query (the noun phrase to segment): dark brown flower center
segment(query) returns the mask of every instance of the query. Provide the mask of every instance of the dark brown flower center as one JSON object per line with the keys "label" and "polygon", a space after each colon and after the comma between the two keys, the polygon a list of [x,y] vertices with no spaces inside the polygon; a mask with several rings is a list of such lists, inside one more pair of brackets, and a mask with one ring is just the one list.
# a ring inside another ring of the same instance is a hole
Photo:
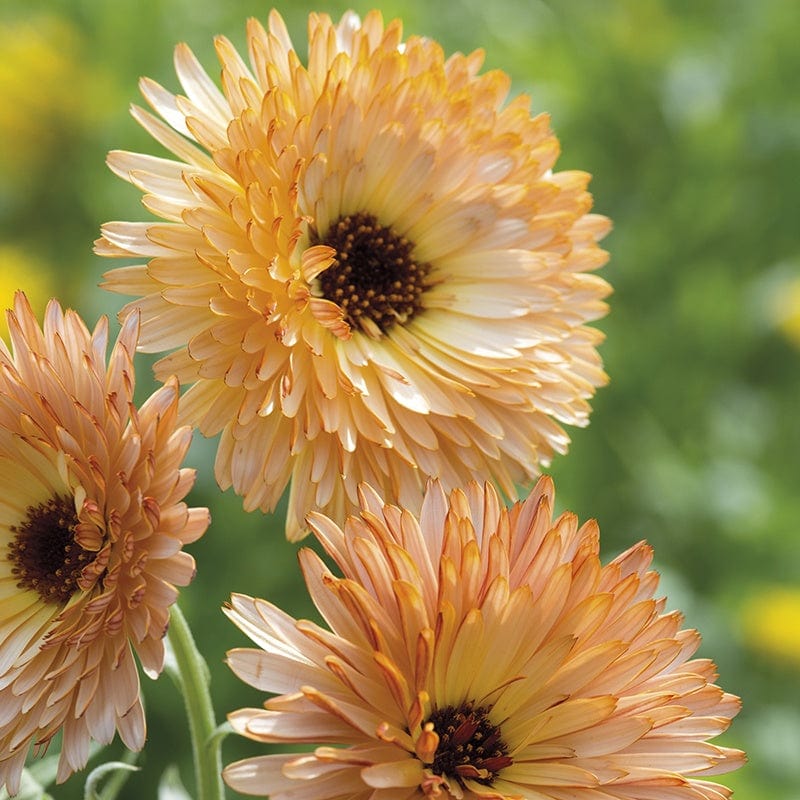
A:
{"label": "dark brown flower center", "polygon": [[472,703],[459,706],[449,706],[433,711],[429,719],[439,737],[439,742],[431,768],[433,773],[456,780],[464,789],[464,780],[469,779],[489,787],[500,770],[514,763],[508,755],[508,748],[502,739],[499,727],[492,724],[487,717],[489,709],[485,707],[474,708]]}
{"label": "dark brown flower center", "polygon": [[384,334],[396,322],[403,323],[411,319],[422,307],[422,297],[427,287],[426,280],[431,265],[417,260],[414,255],[414,244],[404,237],[400,236],[390,227],[383,226],[374,216],[362,212],[342,217],[330,227],[324,239],[313,243],[329,245],[337,252],[334,263],[318,277],[322,297],[335,303],[343,310],[346,320],[351,327],[360,327],[368,332],[375,332],[368,319]]}
{"label": "dark brown flower center", "polygon": [[7,545],[13,573],[18,579],[17,587],[21,589],[34,589],[45,602],[65,603],[75,592],[82,568],[94,558],[95,554],[82,548],[74,539],[75,530],[78,523],[73,499],[58,495],[37,506],[28,506],[26,513],[26,519],[19,525],[9,527],[15,538]]}

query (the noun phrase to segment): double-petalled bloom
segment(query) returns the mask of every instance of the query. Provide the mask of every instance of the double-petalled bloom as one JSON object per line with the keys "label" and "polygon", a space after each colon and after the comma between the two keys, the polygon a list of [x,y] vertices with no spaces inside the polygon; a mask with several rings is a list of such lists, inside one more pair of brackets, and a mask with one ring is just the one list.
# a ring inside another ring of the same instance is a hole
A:
{"label": "double-petalled bloom", "polygon": [[248,24],[248,65],[224,37],[215,41],[222,70],[221,91],[184,44],[176,48],[175,63],[184,94],[174,94],[149,79],[141,82],[142,93],[158,116],[134,107],[133,116],[174,158],[113,151],[108,158],[113,171],[142,190],[146,208],[164,221],[107,223],[97,244],[99,254],[147,262],[108,272],[105,288],[137,297],[126,307],[142,311],[142,351],[175,350],[156,365],[157,376],[175,375],[191,386],[182,402],[182,417],[210,436],[222,431],[215,466],[218,483],[243,495],[245,509],[272,509],[291,480],[287,535],[299,538],[307,510],[320,509],[340,520],[357,505],[357,486],[363,480],[418,511],[427,475],[452,488],[478,474],[492,478],[509,497],[570,441],[561,424],[585,425],[593,391],[606,380],[596,348],[603,336],[585,324],[604,315],[609,286],[592,272],[607,260],[597,242],[609,228],[608,219],[590,213],[589,175],[575,171],[552,172],[560,149],[545,114],[532,117],[527,97],[508,99],[509,77],[498,70],[481,74],[482,52],[445,57],[438,43],[418,36],[404,41],[399,20],[385,26],[377,11],[361,20],[350,12],[335,24],[326,15],[310,15],[308,60],[303,65],[278,14],[271,13],[266,31],[255,19]]}
{"label": "double-petalled bloom", "polygon": [[58,731],[63,733],[57,780],[63,780],[86,763],[90,739],[107,744],[117,730],[128,748],[138,751],[144,743],[145,725],[134,653],[147,674],[156,676],[164,664],[164,637],[177,587],[188,584],[194,575],[194,559],[181,548],[204,533],[209,521],[207,508],[188,508],[184,499],[194,481],[194,471],[181,467],[192,431],[177,425],[178,383],[170,380],[138,408],[133,404],[134,376],[132,362],[138,331],[137,315],[128,316],[106,364],[108,324],[104,317],[91,334],[77,314],[50,301],[41,328],[21,292],[7,316],[11,348],[0,340],[0,784],[15,794],[31,743],[43,750]]}
{"label": "double-petalled bloom", "polygon": [[553,487],[544,477],[526,500],[506,510],[492,487],[472,483],[447,495],[437,481],[429,484],[419,520],[405,509],[386,504],[370,487],[360,487],[361,513],[349,519],[343,531],[321,514],[311,514],[309,524],[342,576],[334,575],[313,551],[304,549],[299,558],[309,593],[328,627],[294,619],[266,601],[235,594],[226,613],[261,649],[235,649],[227,655],[232,670],[247,683],[273,695],[261,709],[240,709],[228,717],[236,731],[255,740],[286,745],[316,743],[316,750],[250,758],[225,767],[224,778],[236,791],[284,800],[406,800],[438,797],[543,800],[723,800],[731,792],[708,778],[740,766],[744,754],[708,741],[725,730],[739,709],[739,700],[716,686],[713,662],[692,657],[701,640],[696,631],[682,628],[681,614],[665,611],[665,599],[653,599],[659,576],[650,569],[652,550],[641,542],[606,565],[600,565],[597,525],[592,521],[580,526],[571,512],[552,519]]}

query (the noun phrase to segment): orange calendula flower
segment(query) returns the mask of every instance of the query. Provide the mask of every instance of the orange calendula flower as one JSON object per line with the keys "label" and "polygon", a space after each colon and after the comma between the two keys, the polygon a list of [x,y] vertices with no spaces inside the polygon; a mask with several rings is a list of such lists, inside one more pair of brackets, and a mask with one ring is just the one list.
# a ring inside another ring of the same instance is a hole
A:
{"label": "orange calendula flower", "polygon": [[418,36],[403,40],[401,24],[371,12],[363,21],[348,11],[337,24],[324,14],[309,16],[309,58],[302,64],[280,16],[272,11],[266,31],[255,19],[248,24],[249,65],[224,37],[215,41],[222,68],[221,91],[184,44],[177,47],[174,63],[185,94],[174,94],[149,79],[141,82],[142,93],[158,116],[136,107],[132,115],[175,159],[119,151],[109,154],[110,167],[144,192],[144,206],[164,221],[107,223],[96,248],[104,256],[144,259],[148,262],[109,271],[105,288],[137,297],[125,309],[141,309],[143,351],[175,350],[156,365],[157,376],[175,375],[191,386],[182,402],[182,416],[209,436],[222,432],[216,459],[216,480],[243,496],[245,509],[273,509],[291,479],[287,535],[299,539],[308,509],[322,510],[338,519],[357,505],[357,485],[363,480],[418,509],[427,476],[436,476],[449,488],[480,474],[492,478],[509,497],[570,441],[561,424],[585,425],[594,389],[607,381],[596,348],[603,335],[586,324],[604,315],[609,286],[592,272],[608,259],[596,243],[609,229],[608,219],[590,213],[589,175],[575,171],[552,172],[560,149],[546,115],[531,116],[528,97],[508,98],[510,78],[499,70],[481,74],[482,52],[445,57],[438,43]]}
{"label": "orange calendula flower", "polygon": [[132,361],[138,330],[137,315],[128,316],[106,365],[108,322],[103,318],[91,334],[74,311],[64,312],[54,300],[48,304],[41,329],[24,295],[19,292],[7,317],[11,350],[0,339],[0,784],[15,794],[31,743],[43,750],[58,731],[63,733],[57,780],[62,781],[87,762],[90,739],[108,744],[117,730],[129,749],[142,749],[146,732],[134,652],[146,673],[155,677],[165,661],[163,639],[178,586],[189,584],[195,572],[194,559],[181,548],[201,536],[209,523],[207,508],[188,508],[183,500],[194,482],[194,471],[180,467],[192,437],[190,428],[177,426],[178,384],[171,380],[137,409],[133,403],[134,375]]}
{"label": "orange calendula flower", "polygon": [[261,648],[230,650],[227,663],[244,682],[274,695],[259,709],[241,709],[228,716],[236,732],[265,743],[320,745],[313,750],[251,758],[226,766],[223,777],[234,790],[279,800],[422,800],[427,797],[547,800],[722,800],[731,792],[708,778],[740,766],[743,753],[708,742],[726,729],[741,703],[713,683],[717,675],[711,660],[691,658],[701,641],[697,631],[681,628],[681,614],[665,611],[665,599],[653,599],[659,576],[650,569],[652,550],[641,542],[603,567],[599,560],[599,530],[593,520],[581,526],[570,512],[552,520],[553,486],[543,477],[527,500],[505,509],[492,486],[472,483],[447,495],[438,482],[430,482],[419,519],[404,509],[385,503],[369,486],[360,487],[361,513],[348,519],[343,531],[321,513],[309,515],[310,526],[343,575],[334,575],[314,552],[304,548],[299,558],[309,593],[328,627],[294,619],[266,601],[235,594],[225,613]]}

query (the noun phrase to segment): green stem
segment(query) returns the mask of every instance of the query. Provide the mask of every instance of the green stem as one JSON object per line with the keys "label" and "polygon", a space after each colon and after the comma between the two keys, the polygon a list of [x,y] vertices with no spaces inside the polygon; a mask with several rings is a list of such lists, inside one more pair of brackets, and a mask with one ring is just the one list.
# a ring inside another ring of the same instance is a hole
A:
{"label": "green stem", "polygon": [[[116,799],[133,771],[138,769],[135,764],[140,754],[129,751],[125,751],[119,768],[111,773],[101,792],[97,793],[100,800],[116,800]],[[129,765],[129,769],[125,769],[124,765]]]}
{"label": "green stem", "polygon": [[210,679],[207,665],[197,648],[190,629],[178,605],[171,606],[171,616],[168,637],[174,656],[174,664],[170,664],[168,658],[166,668],[183,695],[188,718],[192,745],[197,791],[197,800],[223,800],[225,795],[221,776],[222,766],[221,760],[220,737],[215,737],[216,721],[209,689]]}

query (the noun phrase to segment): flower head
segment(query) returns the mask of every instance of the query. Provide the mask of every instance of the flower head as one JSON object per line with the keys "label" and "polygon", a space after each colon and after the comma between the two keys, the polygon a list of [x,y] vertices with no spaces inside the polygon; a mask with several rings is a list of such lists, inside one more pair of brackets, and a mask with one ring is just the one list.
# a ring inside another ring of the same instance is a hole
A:
{"label": "flower head", "polygon": [[681,629],[682,617],[653,596],[658,583],[649,546],[640,543],[602,567],[596,523],[580,525],[570,512],[552,520],[553,488],[549,478],[541,478],[531,496],[507,510],[491,486],[473,483],[447,496],[437,481],[429,484],[419,521],[405,509],[385,504],[370,487],[361,487],[361,514],[347,521],[343,531],[320,513],[309,516],[312,529],[343,575],[335,576],[315,553],[305,548],[299,558],[309,592],[328,627],[292,618],[267,602],[235,594],[226,613],[261,649],[236,649],[227,654],[230,666],[243,681],[274,695],[259,709],[241,709],[228,716],[236,731],[260,742],[321,745],[311,752],[266,755],[230,764],[223,775],[236,791],[283,800],[454,798],[523,798],[535,800],[717,800],[731,795],[707,777],[739,767],[744,754],[707,741],[727,728],[740,702],[714,684],[715,668],[711,661],[692,657],[701,639],[695,630]]}
{"label": "flower head", "polygon": [[187,507],[183,501],[194,481],[194,471],[180,467],[191,438],[190,428],[177,426],[178,385],[171,380],[137,409],[133,403],[134,377],[132,361],[139,324],[135,314],[127,318],[106,365],[108,322],[103,318],[91,334],[74,311],[64,312],[54,300],[48,304],[41,329],[24,295],[18,293],[8,317],[11,350],[0,340],[0,782],[14,795],[30,744],[44,749],[58,731],[64,732],[57,780],[62,781],[86,763],[90,738],[108,744],[116,729],[129,749],[141,749],[146,731],[133,650],[145,671],[153,677],[163,669],[163,639],[178,586],[187,585],[194,575],[194,559],[181,548],[199,537],[208,525],[208,509]]}
{"label": "flower head", "polygon": [[446,58],[437,42],[416,36],[403,41],[399,20],[384,26],[380,14],[345,14],[337,25],[324,15],[310,15],[308,64],[297,56],[280,15],[272,11],[267,31],[253,19],[248,26],[249,66],[224,37],[215,42],[223,69],[220,91],[184,44],[176,49],[175,64],[185,95],[175,95],[148,79],[141,90],[159,117],[135,107],[132,114],[176,159],[112,151],[110,168],[145,192],[144,205],[164,222],[108,222],[96,247],[103,256],[149,259],[147,263],[109,271],[105,288],[138,297],[126,307],[142,310],[141,350],[174,350],[155,369],[191,385],[183,400],[182,416],[208,435],[222,432],[216,459],[217,482],[243,495],[245,509],[272,509],[292,479],[287,534],[299,538],[308,509],[320,509],[339,519],[357,504],[357,485],[364,480],[418,510],[427,475],[453,487],[478,474],[489,476],[510,496],[570,441],[561,424],[585,425],[589,398],[606,379],[596,349],[602,334],[585,324],[606,314],[607,283],[591,273],[607,260],[596,242],[609,229],[608,219],[592,214],[587,173],[551,171],[560,150],[546,115],[531,116],[526,96],[507,101],[510,79],[499,70],[480,74],[482,52]]}

